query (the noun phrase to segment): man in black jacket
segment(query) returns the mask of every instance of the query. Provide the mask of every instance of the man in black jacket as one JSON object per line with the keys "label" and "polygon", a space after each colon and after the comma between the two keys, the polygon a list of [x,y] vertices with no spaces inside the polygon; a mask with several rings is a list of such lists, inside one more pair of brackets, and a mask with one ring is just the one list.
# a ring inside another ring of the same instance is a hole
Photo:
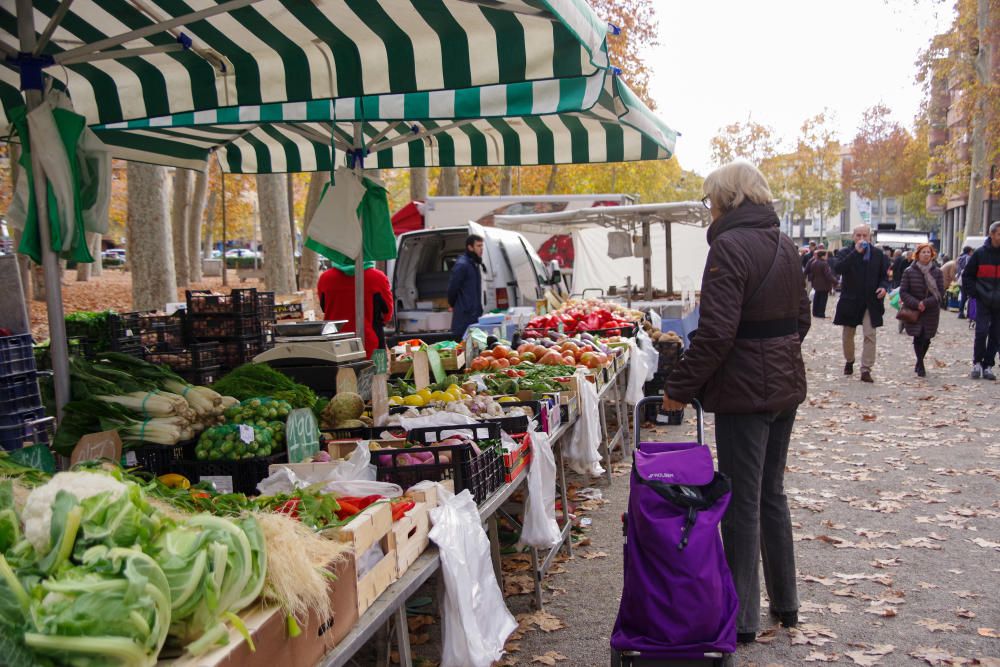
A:
{"label": "man in black jacket", "polygon": [[834,324],[843,327],[842,343],[846,363],[844,375],[852,375],[855,359],[855,335],[857,326],[863,326],[863,345],[861,365],[861,382],[873,382],[871,372],[876,356],[876,329],[883,324],[884,304],[883,300],[889,288],[888,274],[889,260],[882,251],[871,243],[871,229],[866,224],[854,228],[854,245],[841,249],[831,263],[833,271],[843,277],[840,298],[837,305]]}
{"label": "man in black jacket", "polygon": [[989,228],[989,234],[983,246],[977,249],[970,258],[962,274],[962,287],[963,293],[976,300],[976,309],[973,369],[970,375],[974,379],[982,378],[989,380],[996,380],[992,369],[997,351],[1000,346],[1000,221],[994,221]]}

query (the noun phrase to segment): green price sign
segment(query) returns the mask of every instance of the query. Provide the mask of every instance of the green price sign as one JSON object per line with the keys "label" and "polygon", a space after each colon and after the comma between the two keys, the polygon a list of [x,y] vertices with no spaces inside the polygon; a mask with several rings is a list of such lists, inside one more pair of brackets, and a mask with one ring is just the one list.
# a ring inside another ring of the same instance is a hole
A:
{"label": "green price sign", "polygon": [[289,463],[299,463],[319,452],[319,427],[315,416],[311,409],[296,409],[289,414],[286,424],[286,439]]}
{"label": "green price sign", "polygon": [[55,459],[52,453],[46,445],[34,445],[28,447],[12,450],[8,452],[10,458],[19,464],[37,469],[53,475],[56,471]]}
{"label": "green price sign", "polygon": [[388,370],[388,363],[386,350],[382,349],[378,349],[373,352],[372,360],[375,370],[375,374],[382,375],[387,374]]}
{"label": "green price sign", "polygon": [[436,382],[440,383],[444,381],[446,377],[446,374],[441,360],[437,350],[433,347],[428,347],[426,351],[428,359],[428,363]]}

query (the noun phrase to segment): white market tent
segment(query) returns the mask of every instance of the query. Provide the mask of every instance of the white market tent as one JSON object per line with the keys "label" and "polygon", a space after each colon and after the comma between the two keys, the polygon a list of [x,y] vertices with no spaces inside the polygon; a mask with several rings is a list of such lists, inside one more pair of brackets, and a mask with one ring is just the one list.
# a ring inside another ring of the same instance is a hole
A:
{"label": "white market tent", "polygon": [[[654,286],[673,293],[675,281],[683,287],[699,285],[708,247],[704,229],[711,222],[709,212],[699,201],[662,203],[589,208],[555,213],[495,216],[495,225],[525,233],[546,235],[573,234],[575,256],[572,291],[577,294],[589,289],[623,284],[625,276],[642,274],[646,298],[651,298]],[[636,251],[641,256],[613,259],[608,256],[608,234],[611,230],[638,235],[636,248],[647,248],[649,252]]]}

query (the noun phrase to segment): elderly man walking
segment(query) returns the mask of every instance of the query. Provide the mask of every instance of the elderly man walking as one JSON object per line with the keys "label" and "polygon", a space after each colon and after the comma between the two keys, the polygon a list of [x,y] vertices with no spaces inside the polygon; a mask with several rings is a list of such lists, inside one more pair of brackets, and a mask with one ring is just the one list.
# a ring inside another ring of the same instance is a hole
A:
{"label": "elderly man walking", "polygon": [[855,228],[853,234],[854,244],[846,247],[839,251],[832,262],[832,270],[843,277],[840,298],[837,305],[834,324],[843,326],[842,342],[845,361],[844,375],[853,375],[855,360],[855,342],[856,328],[860,325],[863,329],[863,344],[861,364],[861,382],[873,383],[871,372],[876,359],[876,329],[883,325],[884,299],[889,288],[889,260],[882,251],[871,243],[871,229],[866,224]]}

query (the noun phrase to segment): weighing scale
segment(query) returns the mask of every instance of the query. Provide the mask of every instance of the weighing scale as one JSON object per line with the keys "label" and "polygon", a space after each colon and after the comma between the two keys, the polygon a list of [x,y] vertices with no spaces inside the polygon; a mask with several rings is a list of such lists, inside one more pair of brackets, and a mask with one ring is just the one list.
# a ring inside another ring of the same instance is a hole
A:
{"label": "weighing scale", "polygon": [[371,364],[366,358],[363,342],[354,332],[343,332],[338,329],[347,321],[280,322],[274,325],[274,347],[254,357],[253,362],[270,365],[300,383],[308,386],[318,393],[332,395],[339,391],[356,390],[358,372]]}

